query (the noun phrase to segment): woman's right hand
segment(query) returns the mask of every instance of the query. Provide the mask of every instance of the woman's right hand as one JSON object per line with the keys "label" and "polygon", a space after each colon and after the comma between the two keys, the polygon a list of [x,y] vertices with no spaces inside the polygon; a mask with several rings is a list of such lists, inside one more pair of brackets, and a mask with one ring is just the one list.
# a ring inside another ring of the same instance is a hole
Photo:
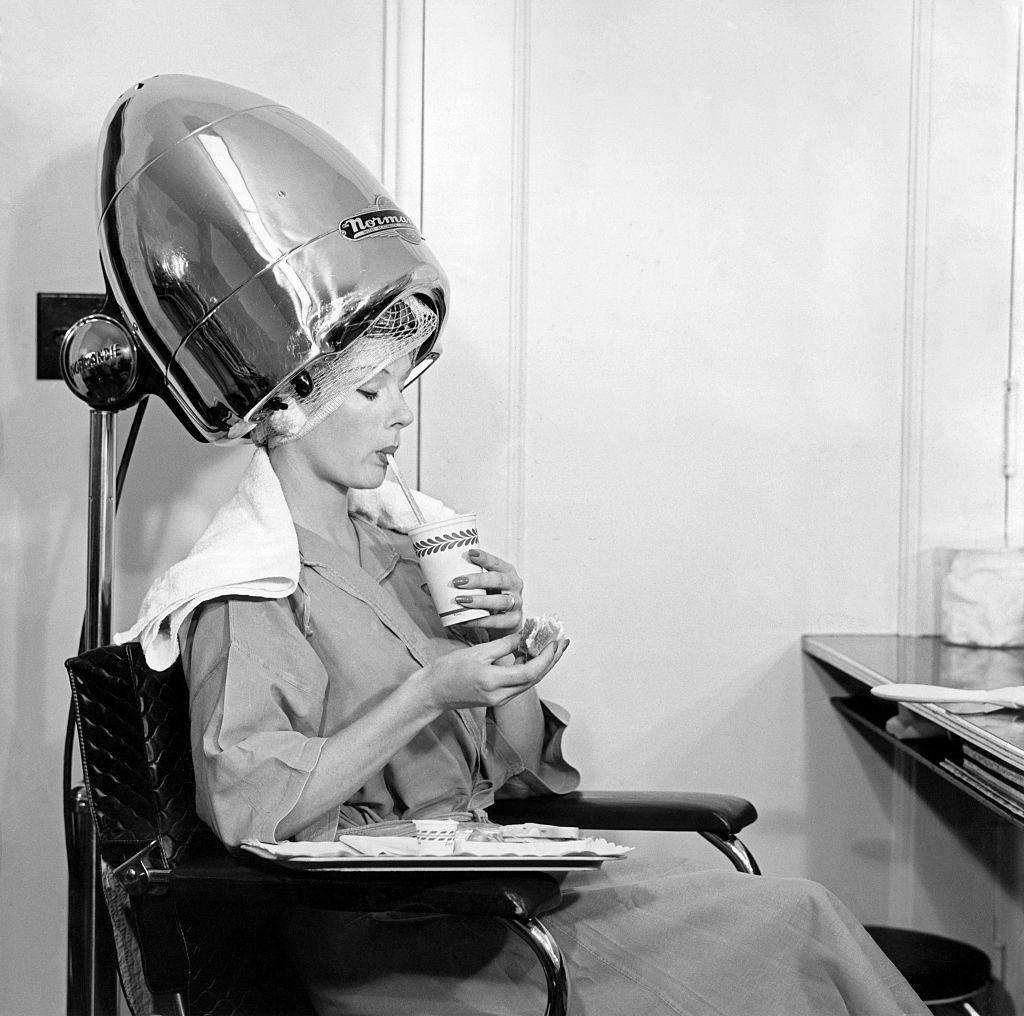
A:
{"label": "woman's right hand", "polygon": [[431,708],[442,711],[453,709],[483,706],[491,707],[501,705],[537,684],[559,660],[568,644],[568,639],[552,643],[536,657],[524,663],[499,666],[498,661],[513,653],[519,644],[518,632],[493,641],[454,650],[425,667],[419,674],[424,693]]}

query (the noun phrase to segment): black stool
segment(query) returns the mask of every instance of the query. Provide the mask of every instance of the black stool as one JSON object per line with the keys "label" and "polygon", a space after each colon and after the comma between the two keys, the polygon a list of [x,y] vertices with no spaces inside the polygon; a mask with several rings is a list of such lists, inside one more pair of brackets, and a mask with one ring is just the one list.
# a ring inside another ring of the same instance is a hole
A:
{"label": "black stool", "polygon": [[966,1016],[980,1016],[969,1002],[989,984],[991,973],[990,960],[984,952],[970,945],[934,934],[911,930],[866,925],[866,930],[927,1006],[958,1006]]}

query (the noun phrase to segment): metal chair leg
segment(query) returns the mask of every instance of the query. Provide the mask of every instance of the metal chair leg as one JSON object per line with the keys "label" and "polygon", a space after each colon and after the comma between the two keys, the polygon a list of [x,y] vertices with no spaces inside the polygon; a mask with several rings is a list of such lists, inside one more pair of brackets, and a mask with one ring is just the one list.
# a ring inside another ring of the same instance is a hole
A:
{"label": "metal chair leg", "polygon": [[539,959],[545,974],[548,994],[545,1016],[567,1016],[569,1001],[569,981],[567,969],[562,952],[552,935],[540,921],[534,918],[506,919],[508,923],[517,934],[527,942]]}
{"label": "metal chair leg", "polygon": [[708,832],[700,832],[701,836],[726,855],[739,871],[760,876],[761,872],[754,857],[740,840],[734,836],[721,836]]}
{"label": "metal chair leg", "polygon": [[175,992],[159,993],[154,993],[153,997],[154,1005],[154,1016],[188,1016],[182,994]]}

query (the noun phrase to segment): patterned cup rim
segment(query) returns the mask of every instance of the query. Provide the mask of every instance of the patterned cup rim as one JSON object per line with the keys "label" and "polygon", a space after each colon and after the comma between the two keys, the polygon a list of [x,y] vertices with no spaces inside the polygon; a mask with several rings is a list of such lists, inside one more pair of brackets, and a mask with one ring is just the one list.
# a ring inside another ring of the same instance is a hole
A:
{"label": "patterned cup rim", "polygon": [[478,546],[478,533],[477,528],[473,526],[442,533],[437,535],[413,541],[413,548],[417,558],[421,558],[453,549]]}

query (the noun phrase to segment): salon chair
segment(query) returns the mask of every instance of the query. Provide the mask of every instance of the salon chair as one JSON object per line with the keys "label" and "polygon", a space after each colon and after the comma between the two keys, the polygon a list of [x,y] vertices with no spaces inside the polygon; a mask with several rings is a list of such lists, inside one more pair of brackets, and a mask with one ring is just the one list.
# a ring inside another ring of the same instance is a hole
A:
{"label": "salon chair", "polygon": [[[104,891],[117,939],[123,986],[134,1010],[147,1011],[149,1000],[132,987],[124,971],[140,964],[155,1013],[170,1016],[300,1016],[314,1012],[273,933],[283,908],[297,904],[355,912],[437,913],[503,920],[529,943],[544,968],[548,991],[545,1013],[560,1016],[568,1011],[569,979],[559,948],[540,919],[560,902],[560,886],[552,875],[537,871],[474,874],[434,873],[369,874],[346,871],[298,871],[227,851],[197,816],[189,731],[187,689],[179,663],[164,673],[150,670],[137,643],[94,649],[67,661],[83,763],[85,797],[104,869]],[[757,864],[735,834],[756,819],[756,809],[745,799],[709,794],[579,792],[561,796],[500,801],[488,813],[497,822],[532,820],[597,829],[694,831],[723,851],[740,871],[758,874]]]}

